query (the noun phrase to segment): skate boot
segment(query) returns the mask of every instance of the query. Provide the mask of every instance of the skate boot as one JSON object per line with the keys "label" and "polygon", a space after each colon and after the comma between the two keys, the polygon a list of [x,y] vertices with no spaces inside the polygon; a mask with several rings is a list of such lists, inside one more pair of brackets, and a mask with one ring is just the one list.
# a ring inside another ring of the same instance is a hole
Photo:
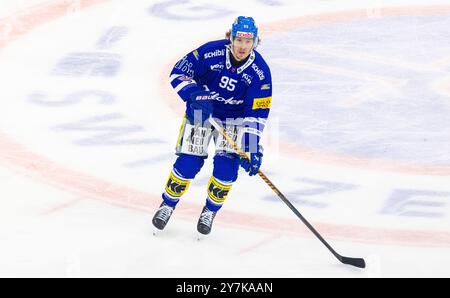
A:
{"label": "skate boot", "polygon": [[168,205],[163,201],[159,208],[155,214],[152,221],[153,225],[159,230],[163,230],[164,229],[172,214],[175,208]]}
{"label": "skate boot", "polygon": [[206,235],[210,233],[212,228],[213,221],[216,215],[217,211],[213,211],[209,210],[206,206],[203,209],[198,221],[197,228],[198,232],[203,235]]}

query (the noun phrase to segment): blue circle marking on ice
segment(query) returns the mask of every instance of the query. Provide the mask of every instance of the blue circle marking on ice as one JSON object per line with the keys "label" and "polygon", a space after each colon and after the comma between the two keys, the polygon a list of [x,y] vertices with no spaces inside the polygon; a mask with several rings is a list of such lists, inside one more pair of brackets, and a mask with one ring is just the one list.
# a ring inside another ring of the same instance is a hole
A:
{"label": "blue circle marking on ice", "polygon": [[280,118],[280,133],[283,139],[293,144],[316,148],[327,152],[361,158],[389,160],[431,165],[450,165],[450,30],[450,16],[390,16],[388,17],[360,19],[343,22],[324,23],[313,26],[294,29],[278,34],[269,35],[264,45],[264,53],[271,65],[276,88],[272,116]]}

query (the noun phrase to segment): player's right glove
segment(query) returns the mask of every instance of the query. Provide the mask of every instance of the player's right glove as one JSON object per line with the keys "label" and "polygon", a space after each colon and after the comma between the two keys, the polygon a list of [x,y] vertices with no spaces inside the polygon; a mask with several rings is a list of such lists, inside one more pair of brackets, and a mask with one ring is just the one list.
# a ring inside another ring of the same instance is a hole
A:
{"label": "player's right glove", "polygon": [[243,167],[245,171],[249,173],[250,176],[253,176],[257,174],[262,163],[263,151],[263,147],[260,145],[258,145],[258,149],[257,152],[251,153],[250,154],[250,161],[246,158],[240,157],[239,161],[242,168]]}
{"label": "player's right glove", "polygon": [[[214,101],[219,95],[218,93],[209,91],[198,91],[191,94],[190,102],[191,113],[188,117],[192,121],[196,123],[201,122],[202,123],[209,118],[213,111],[213,105]],[[197,119],[196,115],[201,115],[202,119]],[[195,113],[195,111],[200,111],[202,114]]]}

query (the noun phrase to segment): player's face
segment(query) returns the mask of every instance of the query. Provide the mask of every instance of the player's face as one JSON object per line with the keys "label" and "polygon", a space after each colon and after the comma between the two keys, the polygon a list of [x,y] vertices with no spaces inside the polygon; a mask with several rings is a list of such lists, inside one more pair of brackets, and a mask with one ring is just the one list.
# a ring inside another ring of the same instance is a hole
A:
{"label": "player's face", "polygon": [[235,37],[233,44],[233,48],[234,58],[239,61],[246,59],[250,53],[254,43],[253,39],[249,38],[245,38],[237,37],[236,39]]}

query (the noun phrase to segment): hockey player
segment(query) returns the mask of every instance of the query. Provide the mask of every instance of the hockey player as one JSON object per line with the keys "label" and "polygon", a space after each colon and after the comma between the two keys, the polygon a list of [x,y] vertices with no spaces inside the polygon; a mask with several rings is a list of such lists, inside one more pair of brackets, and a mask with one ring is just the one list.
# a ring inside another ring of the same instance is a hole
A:
{"label": "hockey player", "polygon": [[[237,180],[239,165],[252,176],[257,174],[262,162],[263,150],[259,142],[270,111],[272,92],[270,69],[260,54],[255,50],[259,43],[258,29],[252,17],[239,16],[232,25],[231,30],[227,32],[226,39],[209,42],[192,51],[176,63],[170,75],[171,85],[185,103],[186,110],[179,135],[176,150],[177,157],[162,195],[163,201],[153,218],[153,225],[160,230],[164,229],[182,195],[186,192],[192,179],[198,174],[208,156],[207,151],[211,138],[215,141],[216,147],[213,163],[214,169],[207,186],[206,203],[200,215],[197,226],[198,232],[205,235],[210,233],[215,216],[227,198],[233,183]],[[209,124],[208,117],[213,117],[238,144],[249,154],[250,160],[240,158],[231,145]]]}

